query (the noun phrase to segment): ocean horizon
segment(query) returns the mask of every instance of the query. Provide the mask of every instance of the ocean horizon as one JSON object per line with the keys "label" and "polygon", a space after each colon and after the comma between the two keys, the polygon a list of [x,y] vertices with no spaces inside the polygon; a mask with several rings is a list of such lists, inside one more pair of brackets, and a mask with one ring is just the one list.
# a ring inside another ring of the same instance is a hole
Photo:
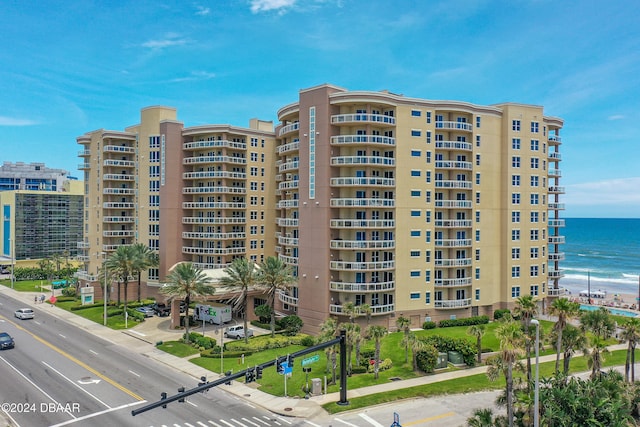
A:
{"label": "ocean horizon", "polygon": [[564,276],[560,281],[560,286],[578,292],[585,289],[590,285],[592,291],[601,290],[612,293],[640,295],[640,218],[565,218],[565,227],[560,229],[559,234],[565,237],[566,243],[560,246],[560,251],[565,253],[565,260],[560,262],[560,268],[564,271]]}

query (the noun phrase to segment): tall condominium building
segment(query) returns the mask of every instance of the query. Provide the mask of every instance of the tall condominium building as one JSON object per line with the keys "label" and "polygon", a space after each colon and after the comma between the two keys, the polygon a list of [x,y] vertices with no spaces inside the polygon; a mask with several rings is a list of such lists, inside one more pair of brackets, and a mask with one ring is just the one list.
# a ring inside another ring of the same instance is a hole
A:
{"label": "tall condominium building", "polygon": [[[100,261],[91,254],[111,251],[120,244],[143,242],[159,250],[162,265],[150,280],[162,281],[169,267],[182,260],[192,261],[204,268],[224,268],[237,256],[258,261],[275,253],[294,269],[298,281],[291,290],[280,294],[281,310],[299,314],[309,332],[317,331],[320,323],[332,315],[345,320],[353,305],[361,318],[394,329],[397,316],[409,317],[413,328],[425,321],[490,314],[496,309],[512,306],[518,297],[531,294],[541,303],[560,294],[562,227],[559,178],[561,119],[544,115],[543,107],[509,103],[487,106],[412,98],[387,92],[351,91],[328,84],[300,91],[298,101],[279,109],[275,133],[269,123],[253,120],[249,129],[220,125],[185,127],[175,120],[175,110],[158,107],[143,109],[141,125],[119,132],[96,131],[77,139],[88,147],[82,154],[92,161],[85,167],[88,216],[85,240],[88,271]],[[131,151],[106,158],[117,147]],[[125,161],[108,170],[106,161]],[[99,194],[116,194],[100,201]],[[149,179],[151,190],[140,188]],[[154,158],[156,163],[143,163],[143,159]]]}
{"label": "tall condominium building", "polygon": [[22,162],[13,163],[9,162],[4,162],[0,167],[0,191],[21,190],[62,191],[65,181],[70,180],[75,180],[75,178],[69,176],[69,172],[61,169],[57,169],[47,168],[44,163],[32,163],[26,164]]}

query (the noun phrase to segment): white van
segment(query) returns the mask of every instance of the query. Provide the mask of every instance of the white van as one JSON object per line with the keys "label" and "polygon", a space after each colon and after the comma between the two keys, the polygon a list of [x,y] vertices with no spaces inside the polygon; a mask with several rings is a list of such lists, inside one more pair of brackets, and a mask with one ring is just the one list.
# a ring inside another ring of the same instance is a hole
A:
{"label": "white van", "polygon": [[16,318],[21,319],[33,319],[34,317],[34,311],[30,308],[24,308],[16,310],[14,314]]}

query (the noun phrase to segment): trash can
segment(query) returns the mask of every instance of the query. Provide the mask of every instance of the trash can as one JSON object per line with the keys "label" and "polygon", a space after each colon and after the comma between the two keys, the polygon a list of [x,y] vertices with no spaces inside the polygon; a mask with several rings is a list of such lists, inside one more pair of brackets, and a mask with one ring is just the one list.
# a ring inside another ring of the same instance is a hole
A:
{"label": "trash can", "polygon": [[314,395],[321,395],[322,393],[322,380],[319,378],[312,378],[311,381],[311,394]]}

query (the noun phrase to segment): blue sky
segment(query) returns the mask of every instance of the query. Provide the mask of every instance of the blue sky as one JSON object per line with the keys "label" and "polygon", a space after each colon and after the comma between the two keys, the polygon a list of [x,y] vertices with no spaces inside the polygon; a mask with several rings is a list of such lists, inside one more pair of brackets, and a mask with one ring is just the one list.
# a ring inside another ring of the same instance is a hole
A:
{"label": "blue sky", "polygon": [[68,169],[79,178],[76,136],[100,128],[121,130],[139,121],[139,109],[153,104],[178,107],[178,118],[188,126],[221,122],[246,127],[251,117],[276,121],[276,109],[296,100],[298,90],[326,82],[353,90],[386,90],[419,98],[460,100],[484,105],[510,101],[545,106],[545,114],[565,118],[561,166],[567,217],[640,217],[640,1],[467,0],[305,0],[93,1],[0,1],[0,145],[1,161],[45,162],[49,167]]}

